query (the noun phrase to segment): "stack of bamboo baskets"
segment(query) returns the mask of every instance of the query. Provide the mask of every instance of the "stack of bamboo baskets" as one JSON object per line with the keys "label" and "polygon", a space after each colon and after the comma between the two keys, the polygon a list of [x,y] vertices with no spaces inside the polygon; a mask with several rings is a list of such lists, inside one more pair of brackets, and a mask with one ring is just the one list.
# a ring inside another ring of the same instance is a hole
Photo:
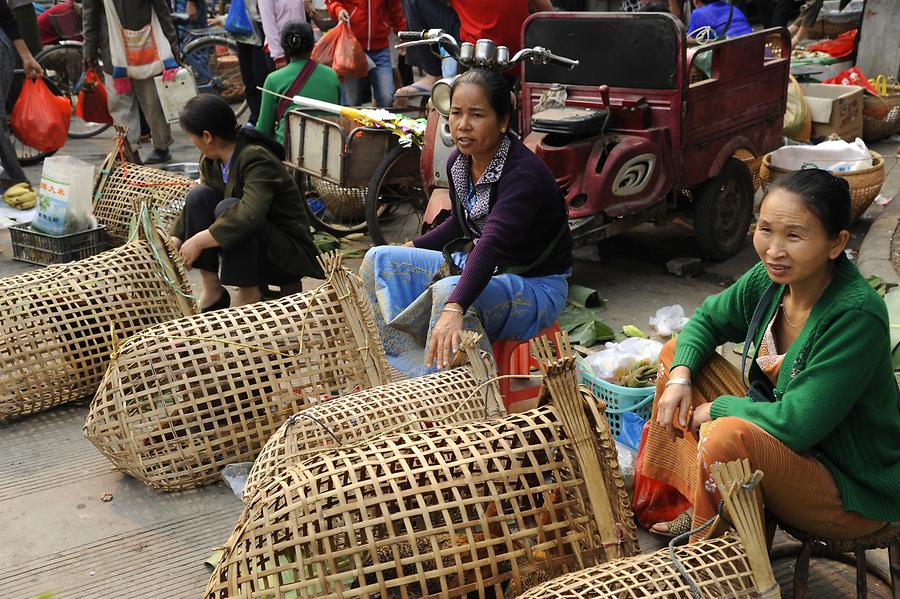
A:
{"label": "stack of bamboo baskets", "polygon": [[619,472],[615,447],[604,413],[605,406],[578,386],[578,376],[567,338],[558,339],[561,359],[553,358],[549,344],[537,346],[551,403],[529,412],[485,420],[382,435],[357,444],[321,450],[260,487],[251,496],[207,588],[206,598],[272,595],[371,597],[463,596],[471,592],[500,596],[519,593],[541,581],[639,551],[632,516]]}
{"label": "stack of bamboo baskets", "polygon": [[359,280],[342,267],[340,256],[334,253],[321,259],[328,278],[315,290],[278,299],[183,318],[150,328],[128,339],[115,354],[95,396],[84,429],[86,437],[121,470],[156,488],[166,490],[184,489],[218,481],[220,469],[230,463],[252,460],[266,441],[291,415],[325,397],[386,384],[390,379],[387,362],[376,331],[370,307],[360,287]]}
{"label": "stack of bamboo baskets", "polygon": [[29,272],[0,280],[0,311],[3,315],[0,331],[0,420],[36,412],[93,395],[117,346],[130,336],[155,325],[197,312],[178,253],[151,227],[139,225],[132,241],[122,247],[76,262]]}

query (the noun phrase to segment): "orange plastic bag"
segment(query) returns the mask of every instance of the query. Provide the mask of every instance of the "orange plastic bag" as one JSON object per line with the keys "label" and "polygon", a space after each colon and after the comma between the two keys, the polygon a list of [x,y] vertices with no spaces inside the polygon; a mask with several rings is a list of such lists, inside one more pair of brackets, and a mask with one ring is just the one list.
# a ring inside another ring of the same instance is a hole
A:
{"label": "orange plastic bag", "polygon": [[109,124],[113,124],[113,119],[108,108],[108,96],[101,78],[95,70],[88,70],[85,75],[81,90],[79,91],[76,111],[76,115],[86,122]]}
{"label": "orange plastic bag", "polygon": [[648,477],[642,474],[645,446],[651,422],[647,422],[643,429],[635,466],[633,494],[633,511],[643,528],[649,528],[656,523],[671,521],[691,506],[690,502],[685,498],[673,487],[667,484]]}
{"label": "orange plastic bag", "polygon": [[42,79],[26,79],[11,114],[10,125],[17,138],[23,143],[42,152],[56,151],[65,144],[72,111],[70,100],[66,97],[54,95]]}
{"label": "orange plastic bag", "polygon": [[365,52],[350,28],[345,22],[341,21],[330,31],[324,35],[314,47],[310,57],[315,62],[329,66],[335,70],[338,75],[344,78],[359,78],[365,76],[368,71],[368,62]]}

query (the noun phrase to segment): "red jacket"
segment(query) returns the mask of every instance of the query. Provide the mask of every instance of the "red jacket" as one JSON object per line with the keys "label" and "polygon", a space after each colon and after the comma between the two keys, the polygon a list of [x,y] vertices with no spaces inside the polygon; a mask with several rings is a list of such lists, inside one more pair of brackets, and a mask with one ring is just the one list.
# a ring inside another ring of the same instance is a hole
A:
{"label": "red jacket", "polygon": [[389,47],[388,35],[391,30],[396,32],[405,30],[407,26],[400,0],[326,0],[326,6],[332,17],[337,20],[341,8],[349,12],[351,29],[365,50],[379,50]]}

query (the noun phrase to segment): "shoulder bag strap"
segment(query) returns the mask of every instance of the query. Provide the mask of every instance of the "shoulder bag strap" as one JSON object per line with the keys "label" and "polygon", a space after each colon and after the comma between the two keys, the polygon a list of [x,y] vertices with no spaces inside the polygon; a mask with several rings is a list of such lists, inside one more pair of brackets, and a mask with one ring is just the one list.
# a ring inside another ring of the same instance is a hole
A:
{"label": "shoulder bag strap", "polygon": [[779,285],[773,282],[763,294],[753,313],[744,343],[741,362],[741,379],[745,386],[750,387],[746,374],[746,363],[750,348],[754,341],[756,332],[761,324],[763,318],[778,290]]}
{"label": "shoulder bag strap", "polygon": [[[315,61],[308,59],[306,63],[296,79],[288,89],[284,95],[292,98],[300,92],[314,71],[317,65]],[[292,103],[292,99],[282,98],[277,107],[275,123],[277,127],[288,108]]]}

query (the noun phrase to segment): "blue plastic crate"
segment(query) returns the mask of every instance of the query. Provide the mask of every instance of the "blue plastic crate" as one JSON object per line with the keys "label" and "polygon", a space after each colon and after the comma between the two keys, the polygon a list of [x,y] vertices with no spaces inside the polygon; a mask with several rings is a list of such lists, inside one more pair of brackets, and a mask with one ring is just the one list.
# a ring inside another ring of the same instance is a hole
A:
{"label": "blue plastic crate", "polygon": [[622,414],[626,412],[633,412],[646,421],[650,418],[655,392],[655,387],[634,388],[617,385],[595,377],[587,363],[579,360],[579,367],[581,382],[591,390],[597,398],[602,399],[606,404],[606,414],[613,437],[617,438],[621,432],[622,424]]}

